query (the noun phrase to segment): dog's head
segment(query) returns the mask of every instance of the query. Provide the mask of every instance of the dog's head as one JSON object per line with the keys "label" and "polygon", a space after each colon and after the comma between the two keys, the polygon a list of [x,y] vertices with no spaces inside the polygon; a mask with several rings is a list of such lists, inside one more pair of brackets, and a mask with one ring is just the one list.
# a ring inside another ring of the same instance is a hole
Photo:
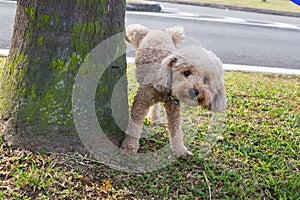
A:
{"label": "dog's head", "polygon": [[227,106],[226,94],[224,84],[224,78],[222,66],[222,63],[216,55],[209,51],[208,51],[201,47],[193,46],[188,46],[176,53],[172,53],[162,61],[161,65],[167,78],[166,79],[164,85],[168,82],[171,88],[172,93],[179,101],[191,106],[197,106],[201,105],[203,108],[218,112],[224,112]]}

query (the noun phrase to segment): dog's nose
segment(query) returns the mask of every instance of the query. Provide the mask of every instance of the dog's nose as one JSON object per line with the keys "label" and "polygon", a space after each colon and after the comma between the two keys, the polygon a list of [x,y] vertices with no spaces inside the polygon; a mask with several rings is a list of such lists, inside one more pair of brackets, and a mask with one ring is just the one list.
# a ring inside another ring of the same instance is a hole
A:
{"label": "dog's nose", "polygon": [[199,95],[199,90],[195,88],[191,88],[189,91],[189,94],[191,97],[195,97]]}

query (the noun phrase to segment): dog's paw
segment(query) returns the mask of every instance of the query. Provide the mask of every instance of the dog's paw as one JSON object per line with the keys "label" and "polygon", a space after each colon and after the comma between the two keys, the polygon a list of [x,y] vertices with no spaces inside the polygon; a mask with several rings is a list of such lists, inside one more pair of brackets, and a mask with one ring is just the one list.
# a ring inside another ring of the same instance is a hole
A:
{"label": "dog's paw", "polygon": [[123,154],[136,154],[137,153],[137,149],[131,148],[120,148],[120,153]]}
{"label": "dog's paw", "polygon": [[167,124],[163,121],[159,119],[158,120],[150,121],[151,125],[157,126],[159,125],[163,125]]}
{"label": "dog's paw", "polygon": [[179,157],[177,158],[184,156],[191,156],[194,154],[185,147],[178,149],[173,149],[174,154],[175,152],[176,157]]}
{"label": "dog's paw", "polygon": [[123,142],[121,147],[120,150],[121,154],[136,154],[139,148],[139,147],[138,145],[134,145],[126,143]]}
{"label": "dog's paw", "polygon": [[137,152],[139,148],[139,140],[138,138],[127,135],[126,136],[120,148],[121,155],[122,154],[133,154],[137,153]]}

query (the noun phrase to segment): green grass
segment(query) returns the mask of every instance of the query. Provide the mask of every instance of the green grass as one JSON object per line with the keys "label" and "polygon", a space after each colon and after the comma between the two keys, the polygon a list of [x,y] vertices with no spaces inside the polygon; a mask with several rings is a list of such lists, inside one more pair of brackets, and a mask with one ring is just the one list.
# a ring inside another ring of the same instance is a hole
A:
{"label": "green grass", "polygon": [[0,58],[0,78],[2,75],[2,73],[5,62],[5,58],[1,57]]}
{"label": "green grass", "polygon": [[183,0],[186,1],[192,1],[201,2],[214,3],[228,5],[232,5],[250,7],[259,8],[275,10],[287,11],[296,12],[300,12],[300,7],[293,3],[289,0],[267,0],[267,2],[262,2],[262,0]]}
{"label": "green grass", "polygon": [[[299,102],[300,92],[300,76],[274,75],[259,73],[225,72],[225,80],[229,105],[222,130],[223,140],[211,147],[211,151],[206,157],[202,157],[203,141],[206,135],[212,114],[197,108],[183,107],[183,129],[185,133],[185,143],[195,155],[182,158],[167,167],[150,173],[140,174],[133,174],[121,172],[111,169],[89,157],[84,157],[74,153],[66,154],[42,154],[36,155],[26,151],[11,148],[1,136],[0,139],[0,199],[106,199],[197,199],[262,199],[300,199],[299,187],[300,183],[300,106]],[[165,126],[158,126],[144,125],[151,134],[150,138],[141,141],[143,151],[159,148],[167,143],[167,132]],[[130,92],[134,92],[136,88],[132,73],[129,71]],[[131,103],[134,94],[129,94]]]}

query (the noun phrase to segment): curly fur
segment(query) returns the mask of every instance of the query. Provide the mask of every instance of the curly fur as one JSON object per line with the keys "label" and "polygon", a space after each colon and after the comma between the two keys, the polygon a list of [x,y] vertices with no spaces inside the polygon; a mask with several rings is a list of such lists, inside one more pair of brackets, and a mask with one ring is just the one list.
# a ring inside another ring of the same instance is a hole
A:
{"label": "curly fur", "polygon": [[[185,40],[185,34],[182,27],[177,27],[169,28],[165,30],[149,29],[141,25],[134,24],[128,26],[126,30],[126,40],[133,45],[136,50],[135,73],[136,78],[139,84],[139,88],[135,96],[133,106],[131,112],[131,120],[127,128],[126,135],[121,147],[122,152],[136,153],[139,147],[139,140],[141,135],[143,120],[151,107],[149,116],[151,121],[159,121],[159,102],[163,102],[167,115],[170,145],[172,149],[177,156],[181,156],[190,153],[184,145],[183,140],[183,134],[181,128],[181,108],[180,104],[184,103],[190,106],[201,106],[206,109],[219,112],[223,112],[227,108],[226,95],[223,78],[222,62],[215,54],[201,47],[195,46],[186,46],[181,49],[180,44]],[[167,98],[170,93],[173,99],[180,101],[179,105],[175,104]]]}

